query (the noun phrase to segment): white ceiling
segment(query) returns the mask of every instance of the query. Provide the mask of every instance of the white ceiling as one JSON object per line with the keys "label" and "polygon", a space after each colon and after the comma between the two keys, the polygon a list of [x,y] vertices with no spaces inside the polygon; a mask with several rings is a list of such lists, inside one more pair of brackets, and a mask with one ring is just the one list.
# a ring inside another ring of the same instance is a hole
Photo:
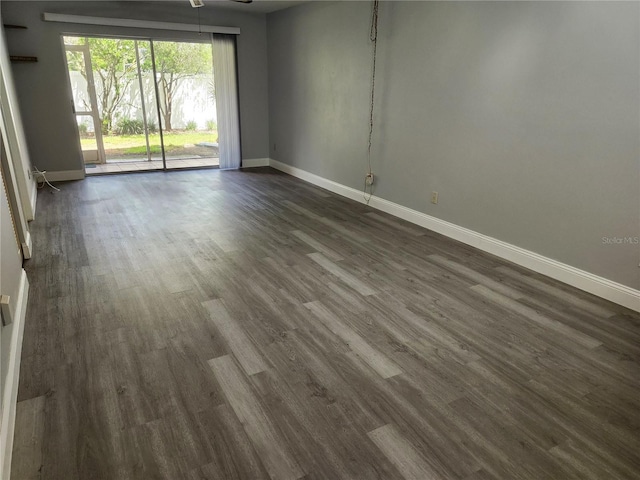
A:
{"label": "white ceiling", "polygon": [[[251,4],[246,4],[229,0],[202,0],[206,3],[204,9],[208,5],[240,11],[259,13],[269,13],[305,3],[310,0],[253,0]],[[187,4],[189,0],[184,0]]]}
{"label": "white ceiling", "polygon": [[[239,11],[265,14],[288,8],[312,1],[314,0],[255,0],[251,3],[247,4],[230,0],[203,0],[205,4],[204,8],[211,6]],[[189,0],[119,0],[122,1],[139,2],[154,1],[177,3],[183,4],[190,7]],[[88,0],[71,0],[70,1],[85,2]],[[24,0],[0,0],[1,1],[26,1]],[[43,0],[53,2],[60,0]]]}

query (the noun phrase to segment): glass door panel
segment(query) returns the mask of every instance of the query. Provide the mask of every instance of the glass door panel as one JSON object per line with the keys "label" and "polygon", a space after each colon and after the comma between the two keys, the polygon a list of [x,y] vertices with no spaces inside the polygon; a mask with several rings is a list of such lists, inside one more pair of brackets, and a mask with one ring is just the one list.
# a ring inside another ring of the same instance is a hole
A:
{"label": "glass door panel", "polygon": [[198,43],[167,41],[153,41],[156,83],[167,169],[212,166],[219,165],[216,105],[213,66],[212,47],[210,43]]}
{"label": "glass door panel", "polygon": [[143,122],[146,134],[146,160],[155,168],[163,168],[162,147],[159,131],[159,121],[153,72],[153,61],[150,41],[135,41],[136,52],[138,64],[138,85],[139,99],[137,104],[139,107],[139,115]]}
{"label": "glass door panel", "polygon": [[153,128],[155,119],[149,118],[145,109],[143,75],[151,70],[151,64],[147,57],[150,42],[119,38],[87,38],[95,86],[98,108],[100,116],[106,162],[116,166],[122,171],[154,168],[148,163],[151,159],[147,139],[149,128]]}
{"label": "glass door panel", "polygon": [[100,119],[98,111],[88,47],[84,38],[64,37],[65,49],[68,71],[72,94],[72,107],[77,122],[82,154],[85,165],[92,166],[105,163],[105,157],[100,128],[96,129],[96,125],[100,125]]}
{"label": "glass door panel", "polygon": [[76,50],[70,50],[71,46],[67,46],[66,54],[72,88],[73,104],[76,113],[93,111],[89,95],[85,59],[85,54],[84,49]]}
{"label": "glass door panel", "polygon": [[214,167],[219,166],[218,122],[212,44],[208,42],[154,41],[147,39],[109,38],[64,36],[65,52],[72,95],[73,110],[77,124],[83,158],[88,174],[160,169]]}
{"label": "glass door panel", "polygon": [[76,114],[76,118],[80,140],[82,153],[85,165],[85,168],[94,168],[94,165],[102,163],[100,159],[98,144],[96,137],[96,130],[93,115]]}
{"label": "glass door panel", "polygon": [[87,174],[159,169],[163,168],[160,143],[149,142],[149,135],[157,135],[159,124],[156,105],[150,41],[119,38],[67,37],[64,37],[69,76],[85,165]]}

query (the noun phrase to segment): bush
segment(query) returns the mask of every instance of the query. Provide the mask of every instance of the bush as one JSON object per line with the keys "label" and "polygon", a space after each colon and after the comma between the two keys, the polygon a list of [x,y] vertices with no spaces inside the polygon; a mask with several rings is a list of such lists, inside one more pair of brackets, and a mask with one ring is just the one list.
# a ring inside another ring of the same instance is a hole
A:
{"label": "bush", "polygon": [[147,125],[149,132],[150,133],[157,133],[158,129],[156,124],[154,123],[156,122],[148,122]]}
{"label": "bush", "polygon": [[206,128],[208,131],[212,131],[217,130],[217,123],[213,120],[207,120],[205,126],[206,124]]}
{"label": "bush", "polygon": [[82,137],[87,137],[88,135],[88,125],[85,123],[80,123],[79,125],[78,123],[79,135]]}
{"label": "bush", "polygon": [[186,125],[185,129],[188,131],[195,131],[197,127],[197,123],[196,122],[192,120],[187,122]]}
{"label": "bush", "polygon": [[114,132],[118,135],[129,135],[144,134],[144,124],[141,120],[133,119],[121,119],[118,123]]}

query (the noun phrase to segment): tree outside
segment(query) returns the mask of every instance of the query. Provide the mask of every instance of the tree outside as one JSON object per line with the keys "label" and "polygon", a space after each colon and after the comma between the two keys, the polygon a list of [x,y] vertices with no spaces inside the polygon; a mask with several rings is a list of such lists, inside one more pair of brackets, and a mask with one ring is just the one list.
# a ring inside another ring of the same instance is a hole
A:
{"label": "tree outside", "polygon": [[[101,125],[102,133],[106,135],[112,132],[114,127],[115,113],[122,103],[125,93],[136,78],[137,72],[135,46],[134,40],[118,39],[90,38],[81,38],[69,37],[64,40],[68,43],[89,45],[93,74],[96,81],[96,94]],[[69,62],[69,68],[80,72],[86,80],[87,74],[83,59],[80,55],[68,56]]]}
{"label": "tree outside", "polygon": [[212,52],[211,45],[206,44],[175,42],[153,42],[160,97],[160,108],[163,118],[163,126],[166,131],[173,131],[172,123],[173,105],[176,93],[182,80],[205,73],[213,73]]}
{"label": "tree outside", "polygon": [[113,132],[115,125],[115,113],[122,102],[125,94],[132,83],[136,78],[137,72],[135,44],[134,40],[114,39],[88,38],[93,74],[100,79],[101,90],[97,89],[98,104],[102,126],[102,131],[105,135]]}
{"label": "tree outside", "polygon": [[[96,85],[96,94],[103,135],[108,135],[116,133],[118,111],[125,105],[130,87],[137,79],[136,49],[134,40],[122,39],[96,38],[65,37],[66,44],[88,44],[91,58],[92,70]],[[194,43],[157,41],[153,43],[155,56],[160,108],[163,121],[163,128],[167,131],[173,131],[172,116],[177,93],[184,80],[204,74],[213,74],[212,52],[211,45]],[[82,56],[75,52],[69,52],[68,59],[69,69],[77,71],[87,80],[87,74]],[[139,50],[142,76],[152,75],[153,67],[150,54],[147,49],[140,46]],[[213,81],[209,83],[210,96],[214,95]]]}

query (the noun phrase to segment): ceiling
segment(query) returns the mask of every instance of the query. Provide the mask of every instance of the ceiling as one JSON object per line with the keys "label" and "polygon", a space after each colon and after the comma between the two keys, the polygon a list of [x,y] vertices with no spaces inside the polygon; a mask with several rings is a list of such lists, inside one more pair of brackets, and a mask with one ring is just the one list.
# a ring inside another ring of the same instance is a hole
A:
{"label": "ceiling", "polygon": [[[299,5],[307,2],[311,0],[253,0],[253,2],[249,4],[245,4],[228,0],[203,0],[205,3],[205,8],[208,5],[241,11],[257,13],[269,13]],[[188,2],[188,0],[183,1]]]}
{"label": "ceiling", "polygon": [[[208,6],[214,6],[217,8],[221,8],[252,13],[269,13],[288,8],[312,1],[313,0],[255,0],[251,3],[247,4],[230,0],[203,0],[205,4],[205,8]],[[119,0],[132,2],[141,1],[153,1],[170,2],[176,4],[183,4],[190,7],[189,0]],[[70,0],[78,2],[85,2],[88,0]],[[43,0],[53,2],[59,0]],[[25,1],[23,0],[8,0],[11,1]]]}

